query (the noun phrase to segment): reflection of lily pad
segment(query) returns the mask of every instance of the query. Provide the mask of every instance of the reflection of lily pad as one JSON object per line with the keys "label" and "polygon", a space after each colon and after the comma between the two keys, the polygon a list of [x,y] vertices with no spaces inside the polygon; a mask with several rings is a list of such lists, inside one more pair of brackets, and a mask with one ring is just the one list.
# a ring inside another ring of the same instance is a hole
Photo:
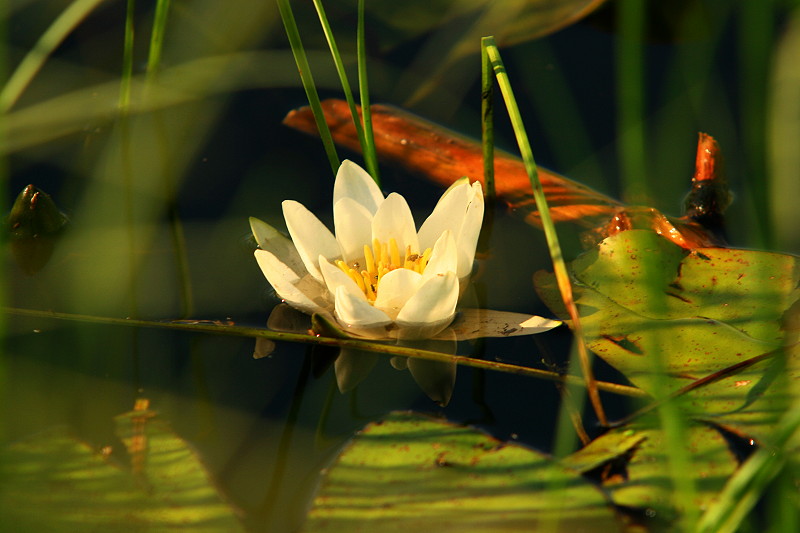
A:
{"label": "reflection of lily pad", "polygon": [[383,420],[369,425],[355,437],[326,472],[303,531],[439,531],[468,532],[529,531],[619,531],[619,526],[615,514],[602,493],[576,473],[564,468],[545,456],[523,446],[503,443],[477,430],[410,413],[393,413]]}
{"label": "reflection of lily pad", "polygon": [[[654,233],[647,231],[626,231],[603,241],[599,246],[575,260],[570,267],[575,283],[575,293],[589,348],[618,369],[636,385],[653,394],[658,391],[657,354],[665,362],[669,390],[676,390],[722,370],[778,349],[785,343],[783,327],[787,311],[798,301],[798,257],[766,252],[725,249],[698,249],[687,252]],[[696,416],[710,416],[716,423],[737,425],[743,431],[764,437],[786,404],[785,387],[775,370],[767,371],[773,363],[771,359],[742,369],[721,380],[693,391],[687,404]],[[535,278],[536,286],[545,302],[560,315],[565,315],[552,275],[539,272]],[[789,374],[796,375],[793,364]]]}
{"label": "reflection of lily pad", "polygon": [[117,418],[118,431],[132,459],[131,469],[123,468],[74,438],[66,428],[58,428],[15,443],[0,452],[0,515],[4,526],[14,531],[172,531],[185,528],[195,531],[240,531],[241,527],[232,508],[221,499],[193,450],[158,421],[148,418],[154,413],[147,411],[135,411]]}

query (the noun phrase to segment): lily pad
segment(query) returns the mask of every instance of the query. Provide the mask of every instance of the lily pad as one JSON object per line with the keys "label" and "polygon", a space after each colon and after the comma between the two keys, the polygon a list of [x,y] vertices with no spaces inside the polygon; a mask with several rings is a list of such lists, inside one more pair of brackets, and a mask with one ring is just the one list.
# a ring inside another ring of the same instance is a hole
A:
{"label": "lily pad", "polygon": [[[572,263],[569,270],[575,281],[575,294],[589,349],[622,372],[633,383],[652,395],[657,395],[665,383],[667,391],[674,392],[727,369],[734,369],[729,375],[692,390],[685,405],[695,417],[708,417],[718,424],[727,424],[745,434],[768,438],[773,424],[790,402],[787,379],[800,376],[800,370],[791,360],[786,372],[781,372],[782,358],[776,357],[787,342],[784,326],[800,295],[798,257],[774,253],[716,248],[685,251],[653,232],[632,230],[610,237]],[[547,304],[560,316],[566,316],[552,274],[539,272],[535,277],[536,288]],[[664,377],[658,372],[660,359],[667,373]]]}
{"label": "lily pad", "polygon": [[[586,472],[622,456],[627,456],[619,473],[607,477],[603,485],[610,493],[616,505],[649,510],[649,514],[669,521],[675,518],[676,510],[672,504],[674,489],[669,474],[668,457],[665,450],[664,435],[661,429],[635,426],[615,429],[596,439],[584,448],[565,459],[564,464]],[[687,473],[691,476],[697,492],[694,504],[701,511],[713,502],[738,464],[721,434],[713,428],[693,422],[687,429],[687,447],[690,452],[691,468]]]}
{"label": "lily pad", "polygon": [[152,411],[138,410],[117,418],[118,431],[132,460],[129,468],[113,461],[108,448],[101,454],[71,435],[66,427],[58,427],[13,444],[0,451],[0,472],[3,483],[0,487],[0,512],[3,524],[8,530],[61,532],[74,531],[172,531],[185,528],[200,532],[243,531],[234,509],[221,498],[193,450],[161,422],[152,418]]}
{"label": "lily pad", "polygon": [[446,532],[557,531],[620,531],[620,525],[613,509],[602,492],[585,480],[575,471],[565,468],[545,455],[520,445],[501,442],[476,429],[457,425],[415,413],[395,412],[380,421],[371,423],[352,440],[326,471],[303,530],[311,532],[355,531],[386,532],[417,530]]}

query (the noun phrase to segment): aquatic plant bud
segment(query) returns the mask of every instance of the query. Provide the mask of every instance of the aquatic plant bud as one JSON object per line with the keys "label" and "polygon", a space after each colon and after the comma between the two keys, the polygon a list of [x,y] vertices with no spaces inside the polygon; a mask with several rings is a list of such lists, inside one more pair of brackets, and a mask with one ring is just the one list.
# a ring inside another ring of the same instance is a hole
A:
{"label": "aquatic plant bud", "polygon": [[7,220],[11,249],[14,256],[21,269],[27,274],[31,275],[42,269],[49,260],[59,236],[68,223],[68,218],[57,207],[50,196],[33,185],[27,185],[15,200]]}

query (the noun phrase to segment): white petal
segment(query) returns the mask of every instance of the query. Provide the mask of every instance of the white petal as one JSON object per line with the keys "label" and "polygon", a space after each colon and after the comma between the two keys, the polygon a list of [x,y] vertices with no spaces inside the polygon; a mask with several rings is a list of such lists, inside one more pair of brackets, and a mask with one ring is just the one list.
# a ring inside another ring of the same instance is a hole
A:
{"label": "white petal", "polygon": [[319,256],[319,266],[325,282],[330,293],[334,295],[340,286],[354,297],[363,299],[366,303],[366,297],[355,282],[346,274],[342,270],[328,262],[324,257]]}
{"label": "white petal", "polygon": [[344,198],[350,198],[364,207],[372,214],[376,212],[379,206],[383,202],[384,198],[382,193],[371,176],[363,169],[359,166],[351,161],[345,159],[340,166],[335,180],[333,197],[334,205]]}
{"label": "white petal", "polygon": [[346,263],[350,264],[354,261],[364,256],[363,245],[372,243],[372,214],[363,206],[351,198],[343,198],[334,204],[333,212],[336,238],[339,243],[342,255]]}
{"label": "white petal", "polygon": [[270,252],[280,259],[280,261],[290,268],[299,276],[306,274],[306,269],[292,241],[283,235],[270,225],[254,217],[250,217],[250,224],[252,232],[260,248]]}
{"label": "white petal", "polygon": [[255,257],[263,273],[278,295],[293,307],[307,314],[318,313],[327,313],[326,309],[319,303],[324,295],[324,288],[316,282],[309,284],[303,284],[301,278],[269,251],[255,250]]}
{"label": "white petal", "polygon": [[457,274],[459,278],[463,278],[471,272],[473,265],[476,248],[483,221],[484,213],[484,198],[482,188],[480,182],[474,182],[471,187],[471,196],[460,232],[456,237],[456,241],[459,249],[458,258],[458,267]]}
{"label": "white petal", "polygon": [[458,297],[459,287],[458,279],[454,273],[450,272],[429,279],[422,284],[417,292],[409,300],[397,316],[396,323],[400,329],[398,333],[398,338],[420,338],[429,337],[437,334],[450,324],[454,316]]}
{"label": "white petal", "polygon": [[456,237],[460,232],[464,219],[471,194],[468,178],[462,178],[453,184],[440,198],[433,211],[424,222],[419,231],[419,243],[423,250],[433,245],[445,230],[450,229]]}
{"label": "white petal", "polygon": [[394,237],[403,254],[407,245],[411,247],[411,253],[420,253],[419,245],[413,217],[406,201],[402,196],[396,193],[391,193],[377,210],[372,225],[372,239],[377,239],[382,243],[388,243]]}
{"label": "white petal", "polygon": [[382,327],[391,324],[391,319],[384,313],[367,302],[366,299],[359,298],[346,290],[343,286],[339,286],[335,294],[335,304],[337,321],[345,328],[353,328],[357,329]]}
{"label": "white petal", "polygon": [[340,253],[339,245],[330,230],[306,208],[296,201],[287,200],[282,203],[284,217],[293,242],[308,272],[317,279],[322,281],[322,277],[317,264],[317,259],[321,255],[330,260],[338,257]]}
{"label": "white petal", "polygon": [[430,259],[424,271],[424,279],[426,280],[438,275],[450,272],[456,273],[458,265],[458,249],[452,233],[449,229],[444,231],[434,245]]}
{"label": "white petal", "polygon": [[408,269],[401,268],[392,271],[383,276],[380,281],[374,306],[382,310],[391,318],[396,317],[400,311],[407,302],[417,291],[422,284],[423,280],[423,275]]}

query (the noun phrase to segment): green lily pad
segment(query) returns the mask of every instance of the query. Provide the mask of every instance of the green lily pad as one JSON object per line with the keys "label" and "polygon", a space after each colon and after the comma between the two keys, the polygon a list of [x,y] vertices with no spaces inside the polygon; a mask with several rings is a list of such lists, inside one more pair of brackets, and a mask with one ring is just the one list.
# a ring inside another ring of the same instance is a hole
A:
{"label": "green lily pad", "polygon": [[[796,256],[764,252],[715,248],[686,251],[650,231],[634,230],[620,233],[603,241],[599,246],[575,260],[569,267],[575,282],[575,296],[589,349],[626,375],[630,381],[650,394],[657,395],[662,386],[673,392],[736,365],[743,365],[723,378],[688,392],[685,407],[696,417],[705,417],[747,435],[768,439],[775,422],[791,400],[787,385],[800,375],[800,369],[792,362],[782,371],[780,357],[760,357],[779,350],[787,343],[785,325],[800,296],[798,285],[800,266]],[[560,316],[566,316],[552,275],[540,272],[535,277],[536,288],[547,304]],[[661,358],[667,376],[660,376],[657,356]]]}
{"label": "green lily pad", "polygon": [[311,532],[355,531],[386,532],[417,530],[444,532],[559,531],[620,531],[620,523],[604,494],[574,471],[563,467],[549,457],[523,446],[501,442],[476,429],[457,425],[415,413],[395,412],[383,420],[371,423],[352,440],[326,471],[303,530]]}
{"label": "green lily pad", "polygon": [[[621,456],[627,456],[621,473],[608,477],[603,486],[609,491],[616,505],[649,510],[650,514],[668,521],[676,518],[677,510],[672,506],[674,487],[669,475],[668,457],[665,451],[664,437],[662,429],[633,426],[614,429],[593,441],[584,448],[564,459],[563,464],[586,472]],[[716,429],[692,422],[687,429],[687,447],[690,452],[691,468],[687,473],[691,475],[697,494],[693,505],[702,510],[713,502],[738,464],[720,433]]]}
{"label": "green lily pad", "polygon": [[135,411],[117,418],[118,431],[131,457],[131,468],[112,461],[110,453],[99,453],[71,435],[67,428],[59,427],[15,443],[0,451],[0,515],[4,526],[14,531],[47,531],[51,532],[86,531],[173,531],[184,528],[202,532],[233,531],[243,530],[232,507],[221,498],[193,450],[148,411]]}

